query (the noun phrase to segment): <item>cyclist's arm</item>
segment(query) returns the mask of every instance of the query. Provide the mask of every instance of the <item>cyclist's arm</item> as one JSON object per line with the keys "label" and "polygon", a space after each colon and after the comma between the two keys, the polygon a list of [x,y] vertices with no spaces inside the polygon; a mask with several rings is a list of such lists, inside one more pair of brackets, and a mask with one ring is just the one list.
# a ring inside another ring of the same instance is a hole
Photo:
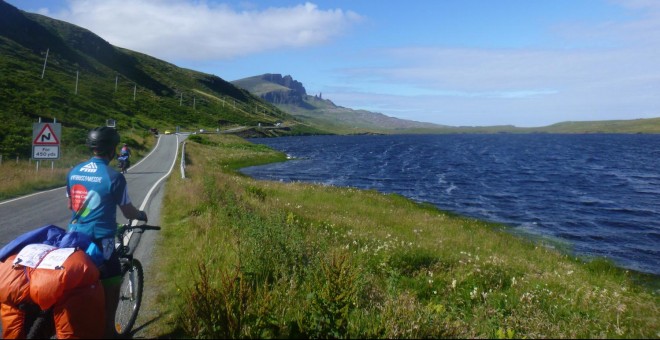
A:
{"label": "cyclist's arm", "polygon": [[132,203],[130,203],[125,205],[119,206],[121,211],[125,218],[130,219],[134,219],[146,221],[147,219],[146,213],[143,211],[138,210]]}
{"label": "cyclist's arm", "polygon": [[145,212],[137,209],[133,204],[128,194],[127,186],[126,181],[124,176],[119,173],[113,182],[113,192],[115,196],[116,202],[125,218],[130,219],[135,219],[145,221],[147,221],[147,216]]}

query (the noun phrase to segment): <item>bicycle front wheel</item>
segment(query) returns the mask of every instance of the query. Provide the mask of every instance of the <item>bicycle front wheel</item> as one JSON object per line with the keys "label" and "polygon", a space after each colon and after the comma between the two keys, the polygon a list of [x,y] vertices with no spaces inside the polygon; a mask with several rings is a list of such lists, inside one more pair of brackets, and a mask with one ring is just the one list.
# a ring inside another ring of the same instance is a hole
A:
{"label": "bicycle front wheel", "polygon": [[130,262],[126,263],[127,269],[123,270],[122,278],[120,288],[120,294],[115,317],[115,330],[118,336],[122,336],[127,335],[132,329],[137,317],[141,303],[143,287],[144,277],[143,269],[141,263],[136,259],[132,259]]}

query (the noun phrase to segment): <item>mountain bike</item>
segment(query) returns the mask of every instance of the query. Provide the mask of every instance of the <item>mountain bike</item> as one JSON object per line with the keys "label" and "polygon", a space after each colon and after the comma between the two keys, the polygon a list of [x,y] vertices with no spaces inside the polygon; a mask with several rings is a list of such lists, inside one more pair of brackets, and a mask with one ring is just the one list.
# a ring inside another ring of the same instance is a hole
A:
{"label": "mountain bike", "polygon": [[[120,295],[114,319],[116,336],[121,338],[125,337],[130,333],[135,322],[141,305],[144,280],[144,274],[141,262],[133,256],[133,250],[130,245],[130,240],[134,230],[160,230],[159,226],[139,225],[134,225],[130,219],[129,222],[120,226],[117,232],[115,247],[121,263],[121,272]],[[52,309],[42,310],[34,303],[24,303],[18,307],[26,313],[25,321],[26,339],[39,339],[52,338],[56,335]]]}

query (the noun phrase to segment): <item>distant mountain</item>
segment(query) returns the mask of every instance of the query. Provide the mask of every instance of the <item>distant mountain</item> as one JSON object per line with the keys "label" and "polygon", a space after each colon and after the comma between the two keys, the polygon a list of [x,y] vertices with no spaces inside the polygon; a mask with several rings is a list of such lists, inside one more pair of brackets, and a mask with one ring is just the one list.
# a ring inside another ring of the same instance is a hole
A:
{"label": "distant mountain", "polygon": [[293,79],[290,75],[284,76],[280,74],[264,74],[232,81],[232,83],[275,105],[279,108],[312,125],[318,127],[338,133],[495,133],[660,133],[660,118],[625,120],[593,121],[579,122],[563,122],[544,127],[522,128],[510,125],[494,126],[450,126],[406,120],[390,117],[383,114],[364,110],[356,110],[335,105],[331,100],[322,98],[321,94],[313,96],[308,95],[302,83]]}
{"label": "distant mountain", "polygon": [[402,132],[402,130],[421,129],[433,129],[448,128],[447,126],[401,119],[390,117],[381,113],[372,112],[364,110],[356,110],[335,105],[330,99],[322,99],[322,95],[308,95],[302,83],[293,79],[290,75],[283,76],[279,74],[265,74],[232,81],[233,84],[254,94],[283,110],[311,124],[342,133],[383,133]]}

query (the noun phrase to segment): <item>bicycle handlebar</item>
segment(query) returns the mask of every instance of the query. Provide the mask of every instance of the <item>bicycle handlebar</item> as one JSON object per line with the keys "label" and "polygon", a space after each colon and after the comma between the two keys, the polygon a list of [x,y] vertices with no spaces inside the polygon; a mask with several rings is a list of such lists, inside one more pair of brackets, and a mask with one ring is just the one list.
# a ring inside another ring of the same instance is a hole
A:
{"label": "bicycle handlebar", "polygon": [[146,230],[161,230],[161,226],[154,226],[145,224],[132,226],[130,220],[129,223],[121,225],[118,229],[117,232],[118,236],[119,235],[123,234],[125,231],[137,229]]}

